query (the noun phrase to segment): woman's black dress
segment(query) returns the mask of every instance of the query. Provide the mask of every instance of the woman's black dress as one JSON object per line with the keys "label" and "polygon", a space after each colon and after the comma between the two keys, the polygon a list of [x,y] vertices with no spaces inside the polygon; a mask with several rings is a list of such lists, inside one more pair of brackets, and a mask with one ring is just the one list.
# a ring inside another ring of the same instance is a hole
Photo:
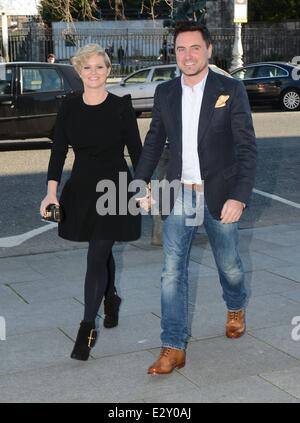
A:
{"label": "woman's black dress", "polygon": [[103,193],[95,191],[99,181],[109,180],[115,183],[117,198],[119,189],[119,173],[123,172],[121,180],[123,194],[132,178],[124,157],[124,148],[126,144],[134,168],[136,167],[142,148],[135,115],[131,102],[130,96],[119,97],[109,93],[105,101],[98,105],[86,105],[81,95],[67,99],[63,102],[57,117],[54,140],[49,164],[47,180],[54,180],[60,182],[62,172],[69,145],[73,147],[75,158],[71,174],[63,188],[60,201],[64,214],[64,219],[58,226],[58,234],[63,238],[74,241],[106,240],[125,241],[136,240],[140,235],[141,218],[139,214],[135,216],[128,213],[119,212],[118,201],[115,214],[98,215],[96,208],[96,202]]}

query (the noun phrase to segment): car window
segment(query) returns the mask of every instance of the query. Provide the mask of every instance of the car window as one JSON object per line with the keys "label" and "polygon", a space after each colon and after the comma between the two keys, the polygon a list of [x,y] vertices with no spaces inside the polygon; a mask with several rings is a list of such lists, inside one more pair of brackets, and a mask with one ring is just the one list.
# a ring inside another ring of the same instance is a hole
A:
{"label": "car window", "polygon": [[287,74],[287,72],[283,69],[276,66],[268,65],[263,65],[265,66],[260,66],[258,69],[256,77],[259,78],[269,77],[286,76]]}
{"label": "car window", "polygon": [[145,70],[137,72],[131,76],[126,79],[125,80],[126,84],[129,83],[145,83],[149,74],[150,70],[148,69],[149,70]]}
{"label": "car window", "polygon": [[45,92],[63,90],[61,78],[56,69],[46,68],[22,68],[22,93],[37,92]]}
{"label": "car window", "polygon": [[0,95],[10,95],[12,92],[12,69],[4,65],[0,67]]}
{"label": "car window", "polygon": [[160,81],[167,81],[171,79],[175,78],[176,74],[176,67],[167,67],[165,68],[156,68],[153,73],[152,80],[153,82]]}
{"label": "car window", "polygon": [[236,78],[240,80],[249,79],[253,78],[253,76],[255,72],[256,67],[252,66],[254,67],[244,68],[243,68],[239,70],[236,72],[232,73],[232,77],[233,75],[235,79]]}

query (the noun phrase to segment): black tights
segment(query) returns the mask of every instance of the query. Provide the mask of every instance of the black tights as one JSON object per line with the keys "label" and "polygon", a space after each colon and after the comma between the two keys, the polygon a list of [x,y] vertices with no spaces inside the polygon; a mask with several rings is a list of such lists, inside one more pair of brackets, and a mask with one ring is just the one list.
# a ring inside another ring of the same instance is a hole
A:
{"label": "black tights", "polygon": [[87,269],[85,281],[84,294],[85,307],[84,310],[84,321],[95,321],[96,317],[104,295],[107,298],[115,294],[115,290],[114,282],[115,278],[115,264],[112,252],[114,241],[108,240],[93,240],[89,242],[87,258]]}

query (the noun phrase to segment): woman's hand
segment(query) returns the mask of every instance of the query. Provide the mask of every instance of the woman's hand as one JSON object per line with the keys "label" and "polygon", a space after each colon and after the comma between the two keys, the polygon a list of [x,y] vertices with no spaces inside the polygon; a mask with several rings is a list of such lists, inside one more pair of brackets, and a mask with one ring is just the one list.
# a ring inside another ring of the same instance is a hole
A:
{"label": "woman's hand", "polygon": [[45,217],[46,215],[46,209],[49,204],[54,204],[59,205],[59,203],[56,195],[48,193],[44,199],[42,201],[40,207],[40,213],[42,217]]}

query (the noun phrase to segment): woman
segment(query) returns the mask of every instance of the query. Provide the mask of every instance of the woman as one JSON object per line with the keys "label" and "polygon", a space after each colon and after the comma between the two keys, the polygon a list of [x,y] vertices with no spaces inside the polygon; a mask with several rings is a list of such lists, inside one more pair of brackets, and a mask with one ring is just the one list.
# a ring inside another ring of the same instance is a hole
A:
{"label": "woman", "polygon": [[127,186],[132,179],[124,157],[124,148],[126,144],[134,168],[136,167],[142,147],[134,111],[131,104],[130,96],[118,97],[106,91],[106,81],[111,69],[111,62],[104,50],[95,43],[80,48],[71,61],[83,82],[84,89],[83,94],[66,99],[59,110],[56,123],[54,140],[48,170],[48,193],[41,203],[40,210],[41,215],[45,216],[47,206],[52,203],[58,204],[57,191],[69,145],[73,147],[75,158],[71,174],[63,189],[60,200],[64,218],[58,226],[59,236],[68,240],[89,242],[84,292],[84,316],[80,326],[71,358],[87,361],[91,349],[95,344],[97,333],[94,323],[104,295],[105,327],[115,327],[118,323],[118,311],[121,300],[117,294],[114,284],[115,265],[112,250],[115,241],[135,241],[140,235],[140,215],[135,216],[129,213],[117,214],[112,213],[104,215],[96,204],[101,194],[95,190],[99,181],[109,180],[115,184],[117,196],[119,185],[119,173],[123,172],[122,177],[127,176]]}

